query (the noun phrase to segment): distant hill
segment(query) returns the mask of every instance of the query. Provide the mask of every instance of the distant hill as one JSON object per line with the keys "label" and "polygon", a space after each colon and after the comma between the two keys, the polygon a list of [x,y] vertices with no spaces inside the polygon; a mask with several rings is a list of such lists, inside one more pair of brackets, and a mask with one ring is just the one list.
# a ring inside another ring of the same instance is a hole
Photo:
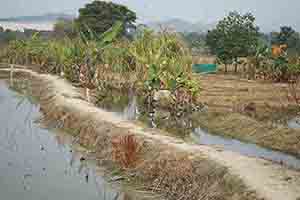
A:
{"label": "distant hill", "polygon": [[169,29],[178,32],[199,32],[201,33],[206,32],[214,26],[214,24],[205,24],[200,22],[194,23],[189,22],[181,19],[175,18],[173,19],[172,19],[160,22],[152,22],[146,23],[147,26],[153,29],[158,31],[162,29],[160,28],[166,29],[164,28]]}
{"label": "distant hill", "polygon": [[47,14],[38,16],[22,16],[6,18],[0,18],[0,21],[15,22],[43,22],[56,21],[59,19],[74,19],[75,17],[75,15],[66,14],[62,13],[51,13]]}

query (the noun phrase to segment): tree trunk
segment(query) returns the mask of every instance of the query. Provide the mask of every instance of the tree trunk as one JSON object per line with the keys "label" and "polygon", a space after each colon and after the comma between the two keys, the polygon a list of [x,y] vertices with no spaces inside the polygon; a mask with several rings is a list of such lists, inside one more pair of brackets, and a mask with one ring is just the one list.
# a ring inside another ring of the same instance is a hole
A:
{"label": "tree trunk", "polygon": [[235,62],[234,65],[235,69],[235,73],[237,73],[238,67],[238,58],[235,58]]}
{"label": "tree trunk", "polygon": [[226,74],[228,70],[227,69],[227,64],[225,64],[225,72]]}

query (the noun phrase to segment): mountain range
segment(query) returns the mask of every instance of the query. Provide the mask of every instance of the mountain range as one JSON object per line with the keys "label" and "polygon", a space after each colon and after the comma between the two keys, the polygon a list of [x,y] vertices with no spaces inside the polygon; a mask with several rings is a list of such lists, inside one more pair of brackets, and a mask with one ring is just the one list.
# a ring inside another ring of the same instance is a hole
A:
{"label": "mountain range", "polygon": [[[214,26],[214,24],[206,24],[201,22],[193,23],[182,19],[176,18],[172,18],[167,20],[161,21],[152,21],[145,23],[145,25],[157,31],[158,31],[162,29],[167,29],[172,31],[181,32],[199,32],[201,33],[206,32]],[[71,14],[59,13],[49,13],[49,14],[33,16],[21,16],[6,18],[0,18],[0,22],[52,22],[56,21],[59,19],[73,19],[77,16]]]}
{"label": "mountain range", "polygon": [[75,17],[75,15],[68,14],[62,13],[51,13],[47,14],[38,16],[21,16],[6,18],[0,18],[0,21],[15,22],[47,22],[56,21],[59,19],[74,19]]}
{"label": "mountain range", "polygon": [[147,26],[153,29],[158,31],[162,29],[167,29],[178,32],[198,32],[202,33],[206,32],[210,29],[214,27],[215,25],[214,23],[210,24],[206,24],[201,22],[193,23],[186,21],[182,19],[177,18],[174,18],[167,20],[159,22],[159,21],[150,22],[146,23]]}

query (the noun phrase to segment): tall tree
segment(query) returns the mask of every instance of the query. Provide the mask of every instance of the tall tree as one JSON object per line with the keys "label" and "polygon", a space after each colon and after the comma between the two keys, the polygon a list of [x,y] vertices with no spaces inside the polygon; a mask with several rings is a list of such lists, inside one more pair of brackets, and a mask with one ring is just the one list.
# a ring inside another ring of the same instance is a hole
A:
{"label": "tall tree", "polygon": [[122,22],[123,26],[123,33],[126,33],[126,30],[131,27],[134,27],[134,23],[136,20],[136,14],[125,6],[113,3],[114,2],[108,2],[95,0],[92,3],[86,4],[84,8],[79,9],[79,16],[76,20],[81,30],[81,31],[85,31],[89,29],[98,34],[103,33],[109,29],[118,21]]}
{"label": "tall tree", "polygon": [[237,12],[231,12],[225,18],[218,22],[217,26],[212,30],[208,32],[206,40],[207,44],[211,48],[212,53],[216,54],[218,60],[225,64],[225,71],[227,71],[227,64],[235,63],[235,72],[237,72],[238,62],[239,57],[245,57],[251,55],[255,52],[256,47],[258,43],[259,35],[259,28],[255,24],[255,17],[251,13],[247,13],[242,15]]}
{"label": "tall tree", "polygon": [[295,34],[295,30],[292,27],[288,26],[283,26],[281,27],[280,28],[280,32],[278,33],[279,32],[274,32],[272,36],[273,36],[272,39],[272,43],[275,44],[281,45],[283,44],[287,44],[288,40]]}
{"label": "tall tree", "polygon": [[200,49],[204,47],[205,47],[205,36],[206,38],[205,34],[196,32],[191,32],[187,33],[184,33],[183,36],[186,41],[191,49],[192,48]]}

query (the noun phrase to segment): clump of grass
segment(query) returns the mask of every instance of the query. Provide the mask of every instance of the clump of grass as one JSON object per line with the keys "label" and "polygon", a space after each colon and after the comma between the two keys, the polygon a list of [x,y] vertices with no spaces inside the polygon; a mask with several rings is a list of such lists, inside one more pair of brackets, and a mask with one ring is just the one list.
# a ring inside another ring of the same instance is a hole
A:
{"label": "clump of grass", "polygon": [[121,165],[121,167],[125,169],[135,167],[136,164],[138,160],[138,156],[141,150],[141,145],[135,137],[134,135],[126,135],[122,136],[123,135],[119,136],[113,137],[111,142],[112,146],[113,155],[113,159]]}
{"label": "clump of grass", "polygon": [[[142,173],[139,174],[139,178],[146,183],[150,183],[149,187],[150,187],[152,191],[164,194],[169,199],[184,199],[188,200],[209,199],[256,199],[251,192],[246,192],[242,194],[241,193],[244,189],[244,187],[238,179],[234,179],[229,175],[227,170],[225,167],[221,167],[212,161],[183,152],[178,152],[170,149],[166,151],[166,149],[156,149],[155,152],[157,153],[155,157],[151,159],[147,159],[143,164],[137,167],[137,170]],[[162,151],[158,153],[157,151]]]}

